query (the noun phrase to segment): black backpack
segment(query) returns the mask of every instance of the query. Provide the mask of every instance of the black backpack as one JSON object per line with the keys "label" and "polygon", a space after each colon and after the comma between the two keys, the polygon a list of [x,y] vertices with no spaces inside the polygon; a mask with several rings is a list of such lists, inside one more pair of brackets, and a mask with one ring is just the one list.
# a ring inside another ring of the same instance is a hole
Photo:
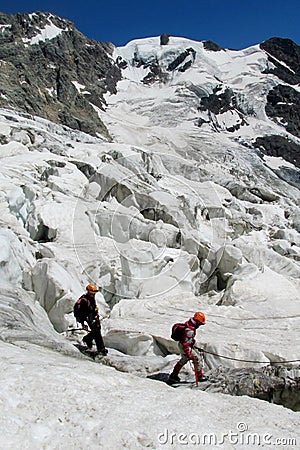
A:
{"label": "black backpack", "polygon": [[73,309],[73,313],[75,318],[77,322],[81,323],[85,321],[89,313],[89,307],[88,303],[85,298],[80,297],[76,302],[74,305]]}
{"label": "black backpack", "polygon": [[184,333],[186,326],[184,323],[176,323],[172,326],[171,337],[172,339],[176,341],[180,341],[183,339]]}

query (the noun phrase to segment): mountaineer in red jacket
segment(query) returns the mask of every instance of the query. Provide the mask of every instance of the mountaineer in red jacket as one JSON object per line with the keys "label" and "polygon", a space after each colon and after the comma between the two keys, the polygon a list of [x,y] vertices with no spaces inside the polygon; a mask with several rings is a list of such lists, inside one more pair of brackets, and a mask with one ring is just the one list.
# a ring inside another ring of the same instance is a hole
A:
{"label": "mountaineer in red jacket", "polygon": [[178,346],[181,354],[181,358],[176,364],[172,372],[169,377],[169,384],[181,382],[178,375],[183,366],[190,360],[192,361],[197,372],[197,377],[199,381],[204,381],[208,379],[204,375],[201,367],[202,363],[202,357],[199,352],[195,347],[194,349],[196,331],[201,325],[205,325],[205,317],[204,313],[200,312],[196,312],[193,317],[186,321],[183,325],[182,334],[178,342]]}

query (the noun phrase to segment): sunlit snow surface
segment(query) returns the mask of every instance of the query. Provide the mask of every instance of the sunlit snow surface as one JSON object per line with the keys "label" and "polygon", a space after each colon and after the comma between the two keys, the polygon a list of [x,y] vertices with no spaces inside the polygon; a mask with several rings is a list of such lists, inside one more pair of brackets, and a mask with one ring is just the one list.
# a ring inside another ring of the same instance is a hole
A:
{"label": "sunlit snow surface", "polygon": [[[183,448],[195,448],[195,439],[204,444],[211,434],[212,448],[242,449],[245,435],[249,436],[249,442],[257,442],[257,435],[262,442],[276,442],[275,439],[286,438],[295,439],[298,434],[299,421],[298,414],[292,412],[287,409],[245,397],[231,397],[218,394],[208,394],[198,390],[174,389],[158,382],[143,379],[118,372],[111,368],[91,362],[64,356],[53,352],[29,345],[24,348],[1,342],[1,380],[3,384],[0,393],[1,414],[0,418],[1,434],[1,447],[5,449],[99,449],[123,448],[138,449],[177,449],[182,448],[182,442],[186,442]],[[235,434],[230,438],[225,434]],[[260,448],[255,445],[249,448]],[[279,445],[275,448],[283,448]]]}
{"label": "sunlit snow surface", "polygon": [[[9,111],[0,111],[0,132],[3,138],[0,147],[1,224],[0,235],[0,316],[1,376],[0,407],[1,447],[6,449],[191,448],[206,433],[213,434],[211,447],[204,443],[199,448],[245,449],[246,432],[251,444],[255,432],[261,440],[248,448],[261,448],[262,443],[287,449],[274,439],[298,438],[299,415],[282,407],[245,397],[233,397],[182,388],[176,390],[161,383],[141,378],[153,372],[170,372],[177,358],[176,343],[169,338],[173,322],[187,320],[197,309],[206,312],[207,324],[198,332],[197,341],[209,351],[232,358],[256,360],[261,363],[299,359],[300,249],[299,222],[299,190],[281,180],[274,172],[284,161],[274,167],[272,159],[260,157],[239,142],[247,142],[259,134],[282,129],[265,117],[263,91],[276,84],[276,77],[260,73],[267,64],[267,57],[257,46],[241,51],[207,52],[202,43],[170,37],[170,45],[161,49],[158,37],[134,42],[115,50],[115,59],[119,56],[130,62],[135,51],[145,58],[157,57],[164,66],[177,54],[191,46],[198,52],[189,72],[174,74],[166,84],[144,85],[141,81],[148,71],[129,64],[118,84],[118,94],[106,96],[107,108],[100,114],[114,140],[110,143],[39,119]],[[91,279],[106,291],[96,295],[103,321],[103,334],[110,353],[103,364],[85,359],[72,344],[81,341],[84,333],[66,333],[67,326],[76,327],[71,311],[74,302]],[[239,90],[257,114],[248,118],[248,125],[231,134],[224,130],[236,118],[227,113],[218,118],[218,132],[213,132],[209,126],[196,127],[198,100],[190,86],[199,85],[206,93],[212,93],[217,77]],[[243,367],[248,364],[207,355],[205,371],[218,366]],[[216,266],[226,288],[220,289],[213,274]],[[183,377],[192,377],[191,368],[187,367]],[[81,91],[85,88],[74,79],[75,86]],[[235,440],[229,440],[230,433],[237,433]],[[210,281],[210,289],[201,288]],[[106,365],[116,365],[120,371]]]}

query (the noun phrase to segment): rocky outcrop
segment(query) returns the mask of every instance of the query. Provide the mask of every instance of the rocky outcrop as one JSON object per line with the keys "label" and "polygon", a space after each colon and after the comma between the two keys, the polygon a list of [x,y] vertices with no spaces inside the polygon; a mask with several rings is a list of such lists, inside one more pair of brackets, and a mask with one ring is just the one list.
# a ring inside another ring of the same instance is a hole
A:
{"label": "rocky outcrop", "polygon": [[267,103],[265,109],[267,115],[280,125],[285,127],[288,132],[300,138],[300,93],[292,87],[285,85],[280,84],[272,89],[267,96]]}
{"label": "rocky outcrop", "polygon": [[150,65],[148,74],[143,78],[142,82],[145,84],[151,84],[157,81],[165,82],[168,78],[168,76],[162,69],[159,65],[158,62],[154,62]]}
{"label": "rocky outcrop", "polygon": [[214,114],[219,114],[227,111],[231,109],[235,106],[234,103],[234,95],[231,89],[227,89],[223,92],[221,87],[217,87],[213,89],[213,93],[206,97],[202,97],[200,105],[199,110],[202,111],[208,110]]}
{"label": "rocky outcrop", "polygon": [[223,50],[223,48],[219,46],[219,45],[214,42],[210,40],[208,40],[203,42],[203,46],[206,50],[218,52],[217,51]]}
{"label": "rocky outcrop", "polygon": [[38,13],[31,14],[23,14],[11,15],[0,14],[1,31],[0,38],[1,81],[0,86],[0,107],[11,108],[48,119],[52,121],[95,136],[102,136],[109,138],[108,132],[95,109],[103,109],[105,105],[103,94],[108,91],[115,92],[117,82],[120,78],[120,70],[112,61],[111,56],[113,48],[112,44],[98,42],[89,40],[76,30],[72,23],[48,13]]}
{"label": "rocky outcrop", "polygon": [[298,84],[300,81],[300,47],[296,43],[289,39],[288,39],[274,37],[260,44],[260,47],[268,53],[268,59],[272,64],[272,68],[266,69],[265,73],[272,73],[285,82],[291,84]]}
{"label": "rocky outcrop", "polygon": [[277,157],[281,157],[287,161],[293,164],[300,169],[300,146],[296,143],[290,140],[283,136],[277,135],[268,135],[270,136],[257,137],[255,141],[254,146],[258,148],[265,154],[271,156]]}
{"label": "rocky outcrop", "polygon": [[163,45],[167,45],[169,41],[169,37],[170,37],[167,33],[163,33],[160,37],[160,44]]}
{"label": "rocky outcrop", "polygon": [[[211,94],[200,97],[200,105],[198,109],[200,113],[203,112],[208,113],[211,121],[214,122],[214,128],[217,129],[225,127],[226,131],[233,132],[237,130],[242,126],[247,124],[244,115],[239,106],[235,92],[231,89],[227,88],[224,89],[223,86],[216,86]],[[227,125],[225,120],[225,125],[222,125],[222,121],[219,123],[217,116],[228,112],[232,116]],[[198,127],[210,121],[208,121],[200,117],[197,122]],[[215,121],[212,119],[212,115],[216,117]]]}
{"label": "rocky outcrop", "polygon": [[[193,60],[195,60],[196,52],[193,48],[188,48],[188,49],[178,55],[178,57],[176,58],[168,65],[167,69],[168,71],[172,71],[176,69],[183,72],[191,65]],[[182,66],[181,67],[182,63],[191,55],[192,59],[190,59]]]}

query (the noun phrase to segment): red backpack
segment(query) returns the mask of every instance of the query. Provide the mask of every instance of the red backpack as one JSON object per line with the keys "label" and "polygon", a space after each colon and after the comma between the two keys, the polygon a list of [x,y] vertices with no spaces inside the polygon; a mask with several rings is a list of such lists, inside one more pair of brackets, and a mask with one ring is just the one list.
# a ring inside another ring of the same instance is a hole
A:
{"label": "red backpack", "polygon": [[176,323],[172,326],[171,337],[172,339],[176,341],[180,341],[182,340],[184,336],[184,332],[186,327],[186,324],[184,323]]}

